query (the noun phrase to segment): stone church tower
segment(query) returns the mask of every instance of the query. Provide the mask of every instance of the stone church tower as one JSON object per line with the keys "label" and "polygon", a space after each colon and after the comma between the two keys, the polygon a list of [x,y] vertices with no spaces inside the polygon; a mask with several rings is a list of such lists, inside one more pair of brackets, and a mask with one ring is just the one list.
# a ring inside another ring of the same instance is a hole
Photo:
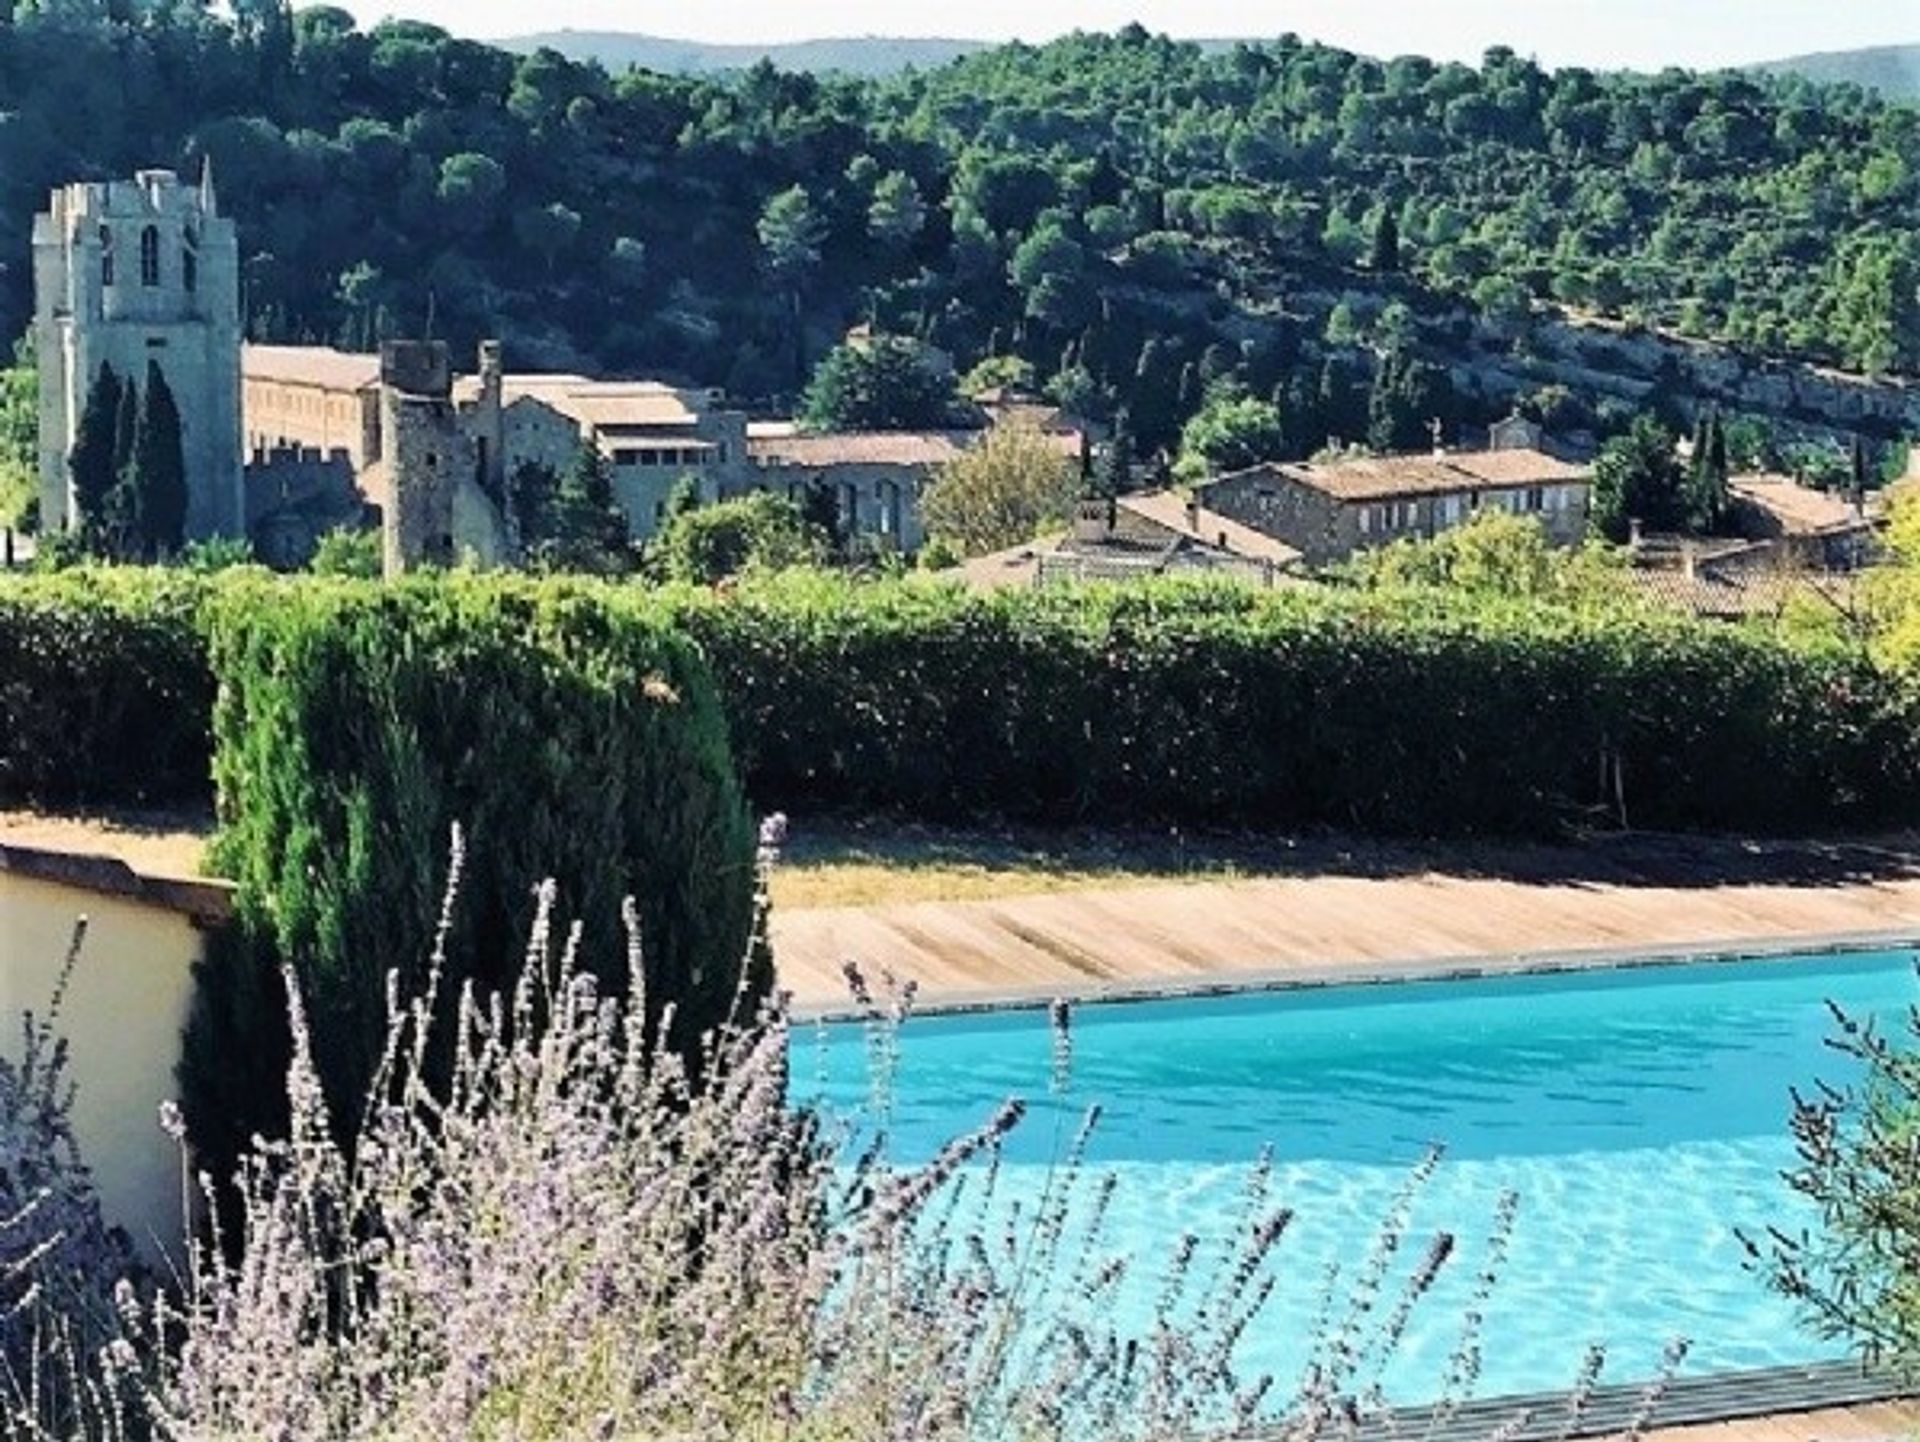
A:
{"label": "stone church tower", "polygon": [[68,458],[88,392],[104,361],[121,377],[145,386],[150,361],[158,363],[180,411],[188,493],[187,536],[245,535],[242,476],[239,284],[237,239],[233,222],[219,215],[210,173],[196,187],[183,184],[172,171],[148,170],[131,180],[73,184],[55,192],[34,225],[35,327],[40,383],[40,494],[43,525],[63,529],[74,521]]}

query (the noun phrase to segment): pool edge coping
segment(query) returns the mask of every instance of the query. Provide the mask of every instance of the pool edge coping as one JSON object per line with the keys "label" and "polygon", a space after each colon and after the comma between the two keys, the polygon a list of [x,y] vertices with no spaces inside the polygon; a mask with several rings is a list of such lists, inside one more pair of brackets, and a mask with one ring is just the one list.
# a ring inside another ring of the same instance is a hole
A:
{"label": "pool edge coping", "polygon": [[[911,1009],[913,1017],[948,1017],[1037,1010],[1059,1000],[1078,1005],[1112,1005],[1362,987],[1704,965],[1725,965],[1778,959],[1866,954],[1878,951],[1920,951],[1919,925],[1897,929],[1803,934],[1749,939],[1671,943],[1629,949],[1616,946],[1558,948],[1388,960],[1372,959],[1280,968],[1262,968],[1192,977],[1166,977],[1086,983],[1068,987],[1021,987],[978,993],[943,992],[918,994]],[[844,1002],[797,1004],[790,1007],[791,1020],[810,1024],[859,1021],[871,1013],[850,999]]]}
{"label": "pool edge coping", "polygon": [[[1424,1442],[1479,1442],[1498,1434],[1513,1442],[1571,1442],[1575,1439],[1616,1438],[1628,1435],[1631,1424],[1645,1412],[1643,1433],[1785,1418],[1836,1409],[1911,1402],[1920,1394],[1920,1386],[1888,1370],[1870,1368],[1853,1359],[1674,1376],[1665,1380],[1608,1383],[1594,1388],[1576,1414],[1569,1411],[1573,1391],[1506,1395],[1388,1409],[1362,1416],[1352,1442],[1404,1442],[1418,1432]],[[1237,1438],[1235,1442],[1281,1442],[1279,1433],[1256,1429]]]}

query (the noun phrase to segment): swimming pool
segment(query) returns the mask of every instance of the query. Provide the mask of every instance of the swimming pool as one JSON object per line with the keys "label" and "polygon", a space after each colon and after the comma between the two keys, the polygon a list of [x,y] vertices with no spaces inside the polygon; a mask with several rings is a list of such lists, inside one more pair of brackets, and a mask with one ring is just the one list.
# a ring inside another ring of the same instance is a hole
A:
{"label": "swimming pool", "polygon": [[[1485,1315],[1478,1395],[1559,1390],[1570,1385],[1591,1342],[1608,1346],[1607,1380],[1649,1377],[1669,1338],[1691,1339],[1686,1375],[1807,1362],[1840,1354],[1798,1327],[1793,1310],[1744,1269],[1735,1227],[1796,1226],[1811,1218],[1780,1178],[1794,1159],[1786,1128],[1789,1086],[1848,1079],[1847,1060],[1829,1048],[1828,1000],[1894,1028],[1920,993],[1910,952],[1877,952],[1309,990],[1079,1007],[1073,1015],[1071,1088],[1062,1100],[1047,1096],[1052,1037],[1044,1011],[915,1018],[901,1034],[894,1087],[893,1156],[916,1162],[1017,1094],[1033,1108],[1008,1145],[1000,1194],[1037,1199],[1061,1140],[1090,1101],[1104,1106],[1090,1161],[1118,1174],[1109,1248],[1143,1259],[1164,1257],[1182,1231],[1217,1237],[1230,1226],[1249,1165],[1266,1142],[1275,1148],[1273,1198],[1298,1212],[1281,1249],[1280,1290],[1240,1354],[1247,1370],[1295,1379],[1326,1263],[1360,1266],[1391,1200],[1431,1142],[1446,1144],[1446,1159],[1415,1200],[1403,1275],[1437,1230],[1458,1232],[1462,1252],[1419,1308],[1384,1382],[1393,1400],[1413,1402],[1438,1394],[1500,1194],[1511,1188],[1521,1199],[1507,1260]],[[796,1036],[795,1093],[846,1115],[864,1105],[869,1076],[861,1027],[841,1024]],[[1123,1320],[1145,1329],[1159,1267],[1133,1273],[1118,1304]]]}

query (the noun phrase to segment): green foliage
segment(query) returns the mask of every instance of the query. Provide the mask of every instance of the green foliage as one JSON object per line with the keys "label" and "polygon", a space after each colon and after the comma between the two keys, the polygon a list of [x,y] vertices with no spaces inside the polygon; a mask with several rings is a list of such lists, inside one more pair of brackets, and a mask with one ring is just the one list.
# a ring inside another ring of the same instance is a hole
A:
{"label": "green foliage", "polygon": [[183,543],[188,501],[180,415],[172,393],[157,363],[149,362],[146,383],[141,392],[137,426],[128,472],[120,480],[138,496],[138,544],[142,553],[164,557],[175,554]]}
{"label": "green foliage", "polygon": [[1057,587],[979,595],[930,580],[869,586],[799,576],[679,603],[727,695],[736,750],[760,804],[895,809],[914,816],[1186,821],[1286,829],[1318,824],[1389,833],[1547,832],[1579,817],[1625,817],[1634,825],[1700,829],[1819,830],[1905,815],[1920,797],[1920,737],[1909,691],[1851,652],[1798,648],[1756,633],[1631,612],[1413,594],[1262,593],[1231,586]]}
{"label": "green foliage", "polygon": [[768,270],[777,278],[791,284],[798,284],[820,264],[822,246],[826,238],[826,223],[816,210],[808,193],[803,187],[795,185],[773,196],[763,210],[757,229]]}
{"label": "green foliage", "polygon": [[370,579],[379,577],[383,570],[382,537],[374,530],[337,528],[320,536],[307,568],[316,575],[333,577]]}
{"label": "green foliage", "polygon": [[109,364],[103,361],[90,385],[75,433],[75,440],[69,458],[74,505],[78,512],[78,529],[85,534],[100,534],[108,521],[107,500],[117,481],[116,437],[122,397],[122,381]]}
{"label": "green foliage", "polygon": [[1400,270],[1401,254],[1398,224],[1391,209],[1383,206],[1374,224],[1369,253],[1369,267],[1377,273],[1386,273]]}
{"label": "green foliage", "polygon": [[220,683],[213,719],[219,867],[237,883],[238,937],[208,964],[187,1046],[187,1119],[213,1172],[251,1128],[273,1121],[218,1076],[255,1076],[275,1035],[254,1012],[266,956],[290,960],[308,998],[319,1075],[338,1116],[365,1090],[385,1036],[388,975],[409,995],[423,982],[455,824],[467,836],[459,903],[449,919],[444,1005],[471,979],[483,994],[512,980],[534,910],[530,877],[557,880],[560,917],[584,927],[582,960],[612,985],[623,986],[622,899],[634,898],[645,939],[643,973],[650,1026],[675,1007],[669,1043],[696,1064],[697,1037],[766,990],[767,958],[749,945],[755,847],[711,677],[696,651],[634,596],[588,583],[447,576],[388,586],[346,581],[265,579],[223,585],[210,606],[210,656]]}
{"label": "green foliage", "polygon": [[807,428],[817,431],[868,431],[936,429],[950,425],[957,400],[952,377],[939,369],[916,342],[902,337],[877,336],[836,346],[818,365],[801,402],[800,419]]}
{"label": "green foliage", "polygon": [[[204,800],[209,793],[209,717],[214,691],[199,622],[208,582],[179,571],[79,568],[0,581],[0,806],[30,804],[142,805]],[[51,535],[41,545],[58,549]]]}
{"label": "green foliage", "polygon": [[1032,363],[1018,356],[1001,354],[985,356],[970,369],[960,383],[960,391],[964,396],[973,397],[994,388],[1006,388],[1018,391],[1031,391],[1036,383],[1036,370]]}
{"label": "green foliage", "polygon": [[213,537],[186,543],[179,552],[177,563],[182,569],[201,574],[209,574],[257,564],[251,543],[244,539],[232,537]]}
{"label": "green foliage", "polygon": [[528,552],[535,567],[547,571],[616,576],[631,570],[634,560],[629,522],[614,493],[611,465],[595,441],[585,440],[578,447],[566,474],[561,477],[538,527],[529,528]]}
{"label": "green foliage", "polygon": [[1647,531],[1664,532],[1682,530],[1687,518],[1684,493],[1684,470],[1676,453],[1674,436],[1657,419],[1638,416],[1627,434],[1609,441],[1595,461],[1592,495],[1592,524],[1601,535],[1615,543],[1628,540],[1632,521],[1639,521]]}
{"label": "green foliage", "polygon": [[1282,414],[1274,405],[1229,387],[1216,390],[1182,431],[1178,473],[1193,479],[1241,470],[1263,462],[1285,459],[1289,452]]}
{"label": "green foliage", "polygon": [[663,579],[709,585],[748,571],[776,571],[792,567],[824,565],[831,546],[830,536],[808,521],[798,503],[784,496],[759,492],[704,507],[683,508],[673,513],[647,553],[649,564]]}
{"label": "green foliage", "polygon": [[1068,518],[1081,484],[1075,468],[1046,437],[1030,428],[1010,424],[993,427],[957,457],[939,468],[924,488],[920,500],[921,517],[929,536],[938,538],[967,555],[981,554],[1029,541]]}
{"label": "green foliage", "polygon": [[1379,359],[1368,399],[1367,441],[1370,448],[1383,454],[1418,449],[1424,440],[1431,442],[1429,426],[1442,406],[1441,379],[1430,365],[1395,346]]}
{"label": "green foliage", "polygon": [[1404,539],[1358,556],[1346,569],[1345,581],[1377,590],[1432,589],[1479,597],[1542,600],[1565,604],[1631,609],[1636,597],[1623,576],[1625,564],[1619,552],[1595,544],[1573,550],[1553,543],[1537,518],[1484,508],[1462,524],[1429,539]]}
{"label": "green foliage", "polygon": [[1733,499],[1729,488],[1730,465],[1727,433],[1717,408],[1710,408],[1702,414],[1696,429],[1683,490],[1686,529],[1697,535],[1714,535],[1724,529],[1730,517]]}
{"label": "green foliage", "polygon": [[[1417,833],[1540,832],[1592,815],[1656,827],[1817,831],[1897,822],[1920,803],[1920,712],[1908,681],[1834,640],[1796,641],[1731,627],[1687,623],[1605,597],[1611,574],[1604,556],[1540,556],[1515,525],[1482,521],[1487,528],[1380,560],[1381,583],[1363,591],[1265,594],[1235,587],[1057,588],[982,596],[931,579],[861,584],[798,573],[670,594],[666,605],[711,661],[749,788],[761,806],[884,808],[924,817],[1152,820]],[[484,765],[518,785],[526,767],[557,787],[613,744],[581,735],[586,710],[535,743],[524,739],[523,676],[501,677],[499,614],[530,605],[524,633],[654,605],[645,592],[459,578],[402,588],[393,637],[375,658],[376,589],[165,572],[79,572],[0,583],[0,798],[122,802],[204,796],[214,687],[199,624],[206,595],[233,596],[226,654],[245,657],[243,614],[346,607],[356,640],[322,644],[286,683],[305,695],[307,666],[344,666],[325,744],[378,778],[421,762],[393,712],[357,714],[374,683],[440,709],[409,735],[469,737],[477,758],[459,774],[477,788]],[[276,710],[254,748],[222,751],[223,787],[266,786],[244,805],[280,807],[289,828],[309,751],[279,752],[292,721]],[[371,865],[369,848],[428,833],[417,815],[402,828],[382,811],[355,843],[300,841],[329,866]],[[487,641],[421,649],[441,611],[482,610]],[[1904,603],[1874,650],[1888,662],[1920,654]],[[339,780],[319,789],[335,816],[357,792]],[[438,851],[408,863],[415,886],[429,886]],[[262,668],[293,644],[290,631],[256,658]]]}
{"label": "green foliage", "polygon": [[0,529],[24,527],[37,512],[38,464],[38,378],[30,347],[24,338],[16,349],[12,365],[0,368]]}
{"label": "green foliage", "polygon": [[887,174],[876,184],[868,213],[868,229],[873,238],[885,246],[904,248],[917,239],[926,223],[927,207],[916,182],[906,172],[897,170]]}

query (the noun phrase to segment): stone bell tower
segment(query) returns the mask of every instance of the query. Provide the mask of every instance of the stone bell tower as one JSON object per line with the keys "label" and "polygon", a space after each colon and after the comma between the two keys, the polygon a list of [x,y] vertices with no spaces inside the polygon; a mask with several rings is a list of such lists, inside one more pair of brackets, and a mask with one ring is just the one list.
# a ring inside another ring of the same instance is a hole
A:
{"label": "stone bell tower", "polygon": [[168,170],[146,170],[127,180],[71,184],[55,192],[34,225],[35,333],[39,372],[39,473],[42,522],[49,530],[70,527],[76,519],[68,461],[88,392],[104,362],[123,380],[145,387],[150,363],[159,367],[179,409],[188,494],[187,537],[243,534],[239,284],[238,250],[234,222],[220,215],[209,169],[193,187]]}

